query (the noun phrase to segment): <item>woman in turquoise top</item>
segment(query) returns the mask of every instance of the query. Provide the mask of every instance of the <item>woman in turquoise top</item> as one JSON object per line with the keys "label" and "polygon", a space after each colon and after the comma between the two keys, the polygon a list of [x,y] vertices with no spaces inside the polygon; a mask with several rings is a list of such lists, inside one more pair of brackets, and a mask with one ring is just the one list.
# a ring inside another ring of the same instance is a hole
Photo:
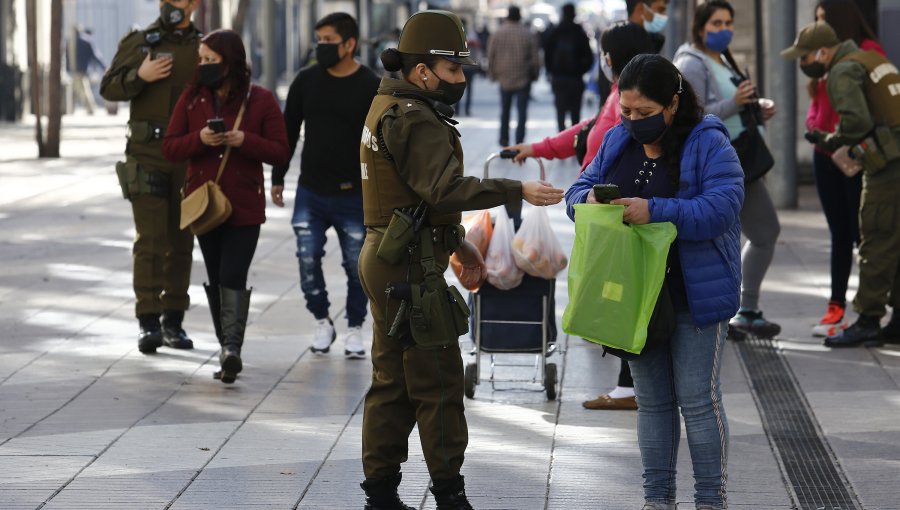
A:
{"label": "woman in turquoise top", "polygon": [[[732,140],[738,138],[745,129],[740,115],[742,111],[759,103],[754,84],[739,71],[728,48],[733,35],[734,9],[728,1],[710,0],[696,8],[692,30],[692,42],[683,44],[676,53],[674,63],[695,89],[706,113],[717,115],[724,123]],[[773,258],[780,227],[776,211],[763,178],[746,184],[744,203],[740,215],[743,232],[748,240],[742,251],[742,267],[741,306],[739,312],[729,323],[729,337],[735,340],[742,340],[749,334],[762,338],[771,338],[780,333],[780,326],[764,318],[759,306],[760,286]],[[763,120],[767,121],[776,113],[772,105],[760,105]]]}

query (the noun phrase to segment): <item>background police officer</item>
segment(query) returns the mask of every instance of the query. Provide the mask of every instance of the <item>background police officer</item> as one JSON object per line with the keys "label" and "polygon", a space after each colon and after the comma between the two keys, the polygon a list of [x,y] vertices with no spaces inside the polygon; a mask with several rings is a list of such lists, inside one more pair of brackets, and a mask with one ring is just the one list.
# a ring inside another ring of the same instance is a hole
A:
{"label": "background police officer", "polygon": [[[860,212],[859,287],[853,306],[859,314],[858,320],[844,331],[825,340],[825,345],[830,347],[877,346],[886,341],[900,344],[900,228],[900,144],[900,75],[896,66],[875,51],[861,51],[853,40],[840,41],[835,32],[827,23],[821,21],[805,26],[798,35],[795,44],[781,53],[786,59],[800,59],[800,69],[811,78],[822,78],[827,74],[827,91],[829,100],[839,115],[839,122],[834,133],[812,132],[806,138],[828,152],[848,145],[861,162],[864,170]],[[886,305],[891,305],[894,310],[889,324],[882,331],[879,320],[886,314]]]}
{"label": "background police officer", "polygon": [[180,230],[180,191],[184,181],[186,165],[168,163],[161,154],[161,142],[173,108],[187,82],[192,78],[196,64],[200,35],[189,20],[200,0],[168,0],[160,2],[161,17],[145,29],[133,31],[123,38],[101,85],[101,95],[108,101],[131,101],[126,161],[116,166],[124,196],[130,200],[137,234],[133,246],[133,284],[136,296],[136,314],[140,323],[139,350],[144,353],[152,353],[163,344],[177,349],[191,349],[193,344],[182,328],[183,316],[189,305],[188,290],[192,260],[193,237],[189,230]]}
{"label": "background police officer", "polygon": [[[366,509],[407,509],[397,496],[401,464],[407,460],[408,436],[417,424],[438,510],[470,509],[460,471],[468,438],[463,402],[463,368],[457,334],[419,329],[416,324],[447,324],[446,317],[409,315],[409,321],[395,321],[403,302],[385,295],[389,283],[404,282],[430,290],[447,291],[443,276],[451,252],[460,246],[454,236],[463,210],[484,209],[505,204],[519,208],[523,198],[534,205],[551,205],[561,201],[564,191],[539,181],[523,182],[504,179],[483,179],[463,176],[463,154],[451,106],[459,101],[466,87],[462,65],[473,65],[460,19],[453,13],[442,11],[422,11],[409,18],[402,32],[398,48],[385,50],[381,59],[387,72],[402,71],[403,80],[384,78],[365,122],[360,152],[364,217],[368,232],[359,260],[362,287],[370,300],[373,319],[373,382],[365,400],[363,431],[363,465],[366,478],[362,485],[367,495]],[[405,245],[393,248],[404,256],[396,264],[382,259],[382,240],[396,239],[384,233],[389,227],[393,234],[395,209],[414,209],[421,203],[427,206],[426,235],[417,237],[418,245],[407,253]],[[456,249],[464,265],[474,264],[464,250]],[[444,342],[435,341],[440,332]]]}

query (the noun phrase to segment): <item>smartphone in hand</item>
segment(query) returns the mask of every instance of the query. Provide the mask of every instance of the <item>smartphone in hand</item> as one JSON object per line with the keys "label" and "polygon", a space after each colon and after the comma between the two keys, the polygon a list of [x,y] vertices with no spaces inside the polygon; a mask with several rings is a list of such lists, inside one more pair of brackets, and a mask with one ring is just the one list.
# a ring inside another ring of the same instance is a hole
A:
{"label": "smartphone in hand", "polygon": [[593,192],[597,201],[600,203],[606,204],[615,199],[621,198],[620,191],[617,185],[613,184],[595,184],[593,187]]}
{"label": "smartphone in hand", "polygon": [[166,59],[173,60],[174,56],[172,53],[168,52],[158,52],[153,56],[153,60]]}
{"label": "smartphone in hand", "polygon": [[216,118],[214,119],[210,119],[207,121],[207,125],[213,132],[218,134],[225,133],[227,130],[224,120],[220,118]]}

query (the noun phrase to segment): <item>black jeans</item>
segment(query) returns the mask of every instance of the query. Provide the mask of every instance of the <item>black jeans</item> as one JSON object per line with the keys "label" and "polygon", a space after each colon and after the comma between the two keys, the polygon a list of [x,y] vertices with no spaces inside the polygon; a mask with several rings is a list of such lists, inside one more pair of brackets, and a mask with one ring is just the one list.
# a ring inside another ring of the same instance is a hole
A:
{"label": "black jeans", "polygon": [[844,175],[827,155],[815,150],[813,161],[816,187],[831,235],[831,300],[845,303],[849,279],[852,269],[854,244],[859,244],[860,239],[859,226],[859,214],[862,183],[862,173],[850,178]]}
{"label": "black jeans", "polygon": [[232,227],[223,225],[206,234],[197,237],[204,260],[210,286],[219,286],[235,290],[245,290],[250,264],[254,256],[260,233],[260,225],[254,225]]}
{"label": "black jeans", "polygon": [[515,143],[518,144],[523,142],[525,138],[525,130],[527,119],[527,111],[531,87],[531,83],[519,89],[511,90],[501,90],[501,103],[500,140],[501,145],[509,145],[509,124],[513,97],[515,97],[517,106],[518,120],[516,131]]}
{"label": "black jeans", "polygon": [[558,130],[561,132],[566,129],[566,115],[570,114],[572,125],[580,123],[580,113],[582,105],[582,100],[585,87],[583,82],[580,77],[560,77],[552,79],[552,89],[555,99],[555,105],[557,114]]}

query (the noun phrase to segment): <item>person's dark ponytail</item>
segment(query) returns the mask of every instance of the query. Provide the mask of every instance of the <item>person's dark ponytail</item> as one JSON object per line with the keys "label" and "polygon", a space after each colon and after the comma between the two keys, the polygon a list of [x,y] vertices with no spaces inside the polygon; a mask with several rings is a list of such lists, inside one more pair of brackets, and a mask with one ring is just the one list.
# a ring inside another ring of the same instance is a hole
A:
{"label": "person's dark ponytail", "polygon": [[386,48],[381,55],[381,61],[384,69],[389,72],[396,72],[401,70],[402,66],[402,54],[395,48]]}

